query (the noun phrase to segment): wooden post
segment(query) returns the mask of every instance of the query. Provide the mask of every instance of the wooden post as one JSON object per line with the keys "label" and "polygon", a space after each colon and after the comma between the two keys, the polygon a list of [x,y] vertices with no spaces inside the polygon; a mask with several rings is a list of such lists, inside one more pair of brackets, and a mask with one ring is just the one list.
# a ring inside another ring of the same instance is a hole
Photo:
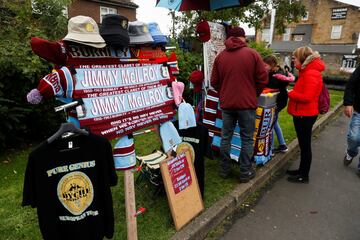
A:
{"label": "wooden post", "polygon": [[125,196],[126,217],[127,225],[127,239],[130,240],[137,240],[137,224],[135,215],[136,213],[135,198],[134,177],[133,173],[130,168],[130,170],[125,170],[124,174]]}

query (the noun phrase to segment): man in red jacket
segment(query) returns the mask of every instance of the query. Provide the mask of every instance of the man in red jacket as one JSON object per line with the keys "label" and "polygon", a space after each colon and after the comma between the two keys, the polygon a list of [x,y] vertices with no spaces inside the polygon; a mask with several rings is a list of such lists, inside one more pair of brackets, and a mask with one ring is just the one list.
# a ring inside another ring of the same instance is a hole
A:
{"label": "man in red jacket", "polygon": [[214,62],[211,78],[211,86],[220,93],[220,106],[222,110],[223,125],[222,128],[222,135],[220,149],[221,158],[220,165],[220,176],[224,178],[228,177],[230,173],[230,154],[231,141],[237,121],[240,127],[241,147],[242,147],[239,159],[240,167],[240,182],[246,182],[255,177],[255,172],[251,167],[251,159],[253,155],[253,137],[255,129],[255,111],[258,105],[257,98],[260,94],[265,86],[268,82],[268,74],[263,63],[261,56],[254,50],[248,47],[246,43],[245,33],[243,29],[239,27],[234,27],[228,31],[228,38],[225,42],[226,49],[217,56]]}

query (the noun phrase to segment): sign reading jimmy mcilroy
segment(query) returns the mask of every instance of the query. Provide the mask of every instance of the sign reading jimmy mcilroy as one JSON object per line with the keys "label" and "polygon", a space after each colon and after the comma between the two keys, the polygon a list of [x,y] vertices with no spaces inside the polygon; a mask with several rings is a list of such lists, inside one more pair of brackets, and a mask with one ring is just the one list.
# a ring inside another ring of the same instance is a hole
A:
{"label": "sign reading jimmy mcilroy", "polygon": [[333,8],[332,10],[331,19],[333,20],[342,19],[346,19],[347,12],[347,8]]}
{"label": "sign reading jimmy mcilroy", "polygon": [[117,64],[115,65],[81,65],[76,68],[76,80],[75,89],[73,94],[74,98],[82,98],[85,109],[85,114],[79,120],[81,126],[89,126],[93,133],[101,135],[110,139],[133,132],[141,128],[171,119],[174,114],[174,109],[172,108],[173,98],[170,90],[168,86],[169,80],[169,75],[168,68],[162,64]]}

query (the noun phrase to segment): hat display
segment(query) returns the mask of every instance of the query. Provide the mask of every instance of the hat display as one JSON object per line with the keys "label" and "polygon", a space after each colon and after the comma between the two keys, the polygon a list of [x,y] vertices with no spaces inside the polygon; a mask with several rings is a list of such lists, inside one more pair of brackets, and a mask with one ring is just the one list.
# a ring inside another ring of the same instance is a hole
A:
{"label": "hat display", "polygon": [[172,122],[168,121],[169,122],[162,123],[159,130],[164,152],[166,152],[170,151],[173,147],[182,142],[181,138],[178,133],[175,127]]}
{"label": "hat display", "polygon": [[173,81],[172,83],[172,87],[175,104],[178,106],[181,103],[183,99],[182,95],[184,91],[185,86],[183,82]]}
{"label": "hat display", "polygon": [[128,30],[128,22],[129,22],[127,18],[118,14],[108,14],[103,17],[102,24],[100,28],[100,33],[101,35],[104,39],[107,45],[107,46],[116,47],[126,47],[129,45],[130,41]]}
{"label": "hat display", "polygon": [[206,20],[202,19],[197,25],[196,28],[196,32],[199,36],[200,41],[205,42],[209,41],[210,39],[211,34],[210,33],[210,28],[208,22]]}
{"label": "hat display", "polygon": [[154,44],[166,45],[167,43],[167,39],[166,37],[161,31],[158,24],[154,22],[150,22],[152,23],[148,23],[148,28],[151,35],[154,41]]}
{"label": "hat display", "polygon": [[129,22],[129,30],[130,44],[134,45],[141,44],[153,43],[154,41],[150,33],[149,32],[147,25],[145,23],[137,21],[133,21],[135,22]]}
{"label": "hat display", "polygon": [[79,43],[93,47],[98,48],[102,48],[106,46],[106,44],[104,40],[99,33],[99,29],[97,24],[91,17],[83,16],[79,15],[70,19],[68,23],[68,33],[64,38],[63,40]]}
{"label": "hat display", "polygon": [[178,113],[179,129],[187,129],[192,127],[196,127],[196,119],[194,110],[192,106],[188,103],[183,102],[183,103],[180,104],[178,109]]}
{"label": "hat display", "polygon": [[239,27],[232,27],[234,28],[230,28],[227,33],[227,38],[232,37],[245,37],[245,32],[243,28]]}
{"label": "hat display", "polygon": [[131,168],[133,168],[136,164],[136,160],[134,142],[133,138],[129,138],[129,136],[125,135],[118,140],[114,147],[113,153],[114,159],[115,169],[118,170],[125,170]]}

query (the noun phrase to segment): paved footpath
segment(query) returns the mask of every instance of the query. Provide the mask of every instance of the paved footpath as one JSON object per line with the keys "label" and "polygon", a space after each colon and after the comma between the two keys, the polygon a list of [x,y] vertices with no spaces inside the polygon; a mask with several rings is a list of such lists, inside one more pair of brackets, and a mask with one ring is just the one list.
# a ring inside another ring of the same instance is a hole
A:
{"label": "paved footpath", "polygon": [[[264,196],[249,214],[235,222],[230,229],[221,239],[228,240],[322,240],[360,240],[360,179],[356,174],[358,158],[354,159],[353,163],[348,168],[344,167],[342,161],[346,145],[346,132],[349,119],[342,115],[329,124],[312,143],[313,159],[310,175],[310,184],[299,184],[289,183],[285,176],[278,180],[270,190],[266,192]],[[291,168],[297,168],[299,161],[299,156]]]}

